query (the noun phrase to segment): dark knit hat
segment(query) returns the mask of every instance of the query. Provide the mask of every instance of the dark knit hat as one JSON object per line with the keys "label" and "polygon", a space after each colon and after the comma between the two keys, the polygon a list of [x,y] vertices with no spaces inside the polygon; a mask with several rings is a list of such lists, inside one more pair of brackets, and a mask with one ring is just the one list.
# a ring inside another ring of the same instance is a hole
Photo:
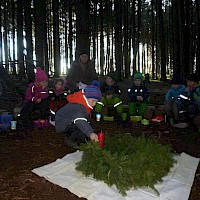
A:
{"label": "dark knit hat", "polygon": [[138,79],[143,80],[144,77],[143,77],[142,73],[138,72],[136,72],[133,77],[133,81],[134,80]]}
{"label": "dark knit hat", "polygon": [[42,67],[37,67],[36,69],[35,78],[35,82],[38,82],[36,83],[44,81],[48,81],[48,77],[45,72],[40,68]]}
{"label": "dark knit hat", "polygon": [[79,55],[81,55],[85,54],[89,55],[89,50],[87,49],[81,49]]}
{"label": "dark knit hat", "polygon": [[199,82],[199,78],[198,75],[193,73],[194,74],[190,74],[187,76],[187,80],[193,81],[197,83]]}
{"label": "dark knit hat", "polygon": [[102,95],[100,88],[100,83],[96,80],[94,80],[89,86],[88,84],[84,90],[84,93],[86,97],[87,98],[91,98],[99,100],[101,99]]}
{"label": "dark knit hat", "polygon": [[176,76],[172,78],[171,83],[171,84],[175,84],[180,85],[178,84],[183,84],[183,80],[180,75],[176,75]]}
{"label": "dark knit hat", "polygon": [[115,82],[116,80],[116,73],[114,72],[107,72],[109,73],[105,76],[107,76],[111,77]]}

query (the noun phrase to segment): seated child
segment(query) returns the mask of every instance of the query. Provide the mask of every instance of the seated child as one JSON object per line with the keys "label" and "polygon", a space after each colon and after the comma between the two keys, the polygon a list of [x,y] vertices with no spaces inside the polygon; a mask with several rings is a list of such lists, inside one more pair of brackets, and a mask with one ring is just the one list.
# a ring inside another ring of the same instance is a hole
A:
{"label": "seated child", "polygon": [[167,118],[170,119],[170,125],[173,125],[179,122],[179,111],[183,109],[184,109],[185,105],[185,99],[181,98],[180,95],[185,95],[185,85],[183,85],[183,81],[181,77],[178,75],[176,76],[174,76],[171,81],[171,89],[169,89],[165,96],[164,108],[166,115]]}
{"label": "seated child", "polygon": [[199,82],[199,77],[195,74],[189,74],[187,78],[187,86],[186,91],[188,92],[189,96],[189,105],[187,109],[188,116],[188,120],[192,120],[191,119],[197,122],[198,129],[199,128],[200,128],[199,124],[200,124],[197,119],[199,119],[200,111],[200,86],[198,82]]}
{"label": "seated child", "polygon": [[35,110],[39,111],[39,118],[42,122],[44,126],[48,126],[48,119],[47,121],[49,110],[49,102],[48,98],[49,94],[48,83],[48,78],[44,71],[39,67],[37,67],[36,70],[35,77],[35,81],[29,84],[25,94],[25,101],[21,111],[19,120],[24,128],[32,128],[32,120],[31,116]]}
{"label": "seated child", "polygon": [[119,97],[121,93],[121,91],[118,86],[115,80],[115,74],[114,72],[110,72],[106,75],[105,84],[104,82],[101,86],[102,97],[100,102],[97,102],[97,103],[95,107],[95,111],[96,113],[100,113],[104,115],[113,115],[118,117],[121,116],[121,115],[123,111],[122,105],[122,101]]}
{"label": "seated child", "polygon": [[50,121],[54,121],[55,119],[55,113],[58,109],[62,107],[67,103],[67,99],[66,96],[68,95],[68,91],[65,91],[66,81],[66,80],[62,78],[57,78],[59,79],[56,79],[53,85],[53,89],[52,87],[49,91],[49,100],[50,98],[49,106],[51,114],[51,118]]}
{"label": "seated child", "polygon": [[99,86],[99,82],[97,81],[93,81],[90,86],[89,84],[86,88],[74,93],[67,96],[68,103],[57,111],[55,117],[55,124],[56,132],[59,133],[65,133],[69,135],[70,136],[65,138],[65,145],[69,147],[73,147],[77,146],[78,139],[79,140],[84,141],[82,140],[86,139],[86,136],[90,138],[91,140],[98,141],[98,136],[94,133],[94,129],[91,126],[87,121],[87,119],[86,119],[98,101],[101,99],[102,95]]}
{"label": "seated child", "polygon": [[133,77],[133,82],[131,86],[128,90],[128,94],[129,110],[129,114],[130,116],[134,116],[138,115],[143,117],[145,113],[147,110],[147,106],[149,95],[147,88],[144,86],[143,81],[143,76],[140,72],[136,72]]}

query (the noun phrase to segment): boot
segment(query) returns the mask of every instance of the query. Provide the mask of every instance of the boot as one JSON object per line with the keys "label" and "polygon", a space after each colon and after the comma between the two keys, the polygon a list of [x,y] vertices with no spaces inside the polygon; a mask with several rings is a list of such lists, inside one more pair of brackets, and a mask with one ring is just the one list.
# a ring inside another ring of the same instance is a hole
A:
{"label": "boot", "polygon": [[77,142],[72,140],[70,137],[66,137],[64,140],[64,142],[65,146],[69,147],[74,148],[78,146]]}

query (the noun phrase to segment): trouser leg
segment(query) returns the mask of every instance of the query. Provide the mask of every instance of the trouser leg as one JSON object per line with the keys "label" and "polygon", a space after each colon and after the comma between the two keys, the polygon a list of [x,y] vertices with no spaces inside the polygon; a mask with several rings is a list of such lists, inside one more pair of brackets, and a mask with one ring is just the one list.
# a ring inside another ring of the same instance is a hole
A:
{"label": "trouser leg", "polygon": [[39,118],[42,119],[48,119],[49,113],[49,103],[48,99],[43,99],[41,102],[41,103],[35,105],[35,109],[38,109],[40,112]]}
{"label": "trouser leg", "polygon": [[101,113],[103,106],[101,103],[103,102],[97,102],[97,104],[95,106],[95,112],[97,113]]}
{"label": "trouser leg", "polygon": [[25,102],[20,113],[20,118],[19,116],[18,124],[19,128],[32,128],[31,112],[32,113],[34,109],[34,103]]}
{"label": "trouser leg", "polygon": [[137,115],[137,106],[135,102],[131,102],[130,104],[129,102],[129,114],[130,116],[134,116]]}
{"label": "trouser leg", "polygon": [[117,97],[113,98],[113,104],[112,102],[113,106],[116,105],[117,105],[115,108],[117,115],[120,116],[122,114],[123,110],[122,103],[120,102],[122,102],[120,98]]}
{"label": "trouser leg", "polygon": [[66,137],[64,142],[66,146],[73,147],[77,146],[78,145],[78,141],[83,142],[85,141],[87,137],[86,136],[75,124],[72,124],[68,126],[66,130],[67,131],[65,131],[68,136]]}
{"label": "trouser leg", "polygon": [[179,112],[178,106],[175,100],[172,105],[172,113],[175,121],[178,121],[178,118]]}
{"label": "trouser leg", "polygon": [[140,102],[138,106],[138,115],[140,116],[144,116],[145,111],[146,113],[147,107],[147,103],[143,102]]}
{"label": "trouser leg", "polygon": [[167,116],[171,116],[172,118],[172,100],[166,100],[164,103],[164,109]]}

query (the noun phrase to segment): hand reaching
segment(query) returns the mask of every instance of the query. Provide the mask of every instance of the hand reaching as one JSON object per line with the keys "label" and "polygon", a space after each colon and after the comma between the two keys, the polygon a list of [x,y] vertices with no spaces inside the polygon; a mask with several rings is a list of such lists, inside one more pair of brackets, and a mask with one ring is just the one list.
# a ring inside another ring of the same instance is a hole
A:
{"label": "hand reaching", "polygon": [[141,96],[137,96],[137,100],[139,101],[143,101],[143,97]]}
{"label": "hand reaching", "polygon": [[98,139],[98,135],[94,133],[91,133],[90,135],[90,139],[95,141],[96,142],[100,141]]}
{"label": "hand reaching", "polygon": [[107,95],[106,96],[107,99],[112,99],[113,97],[113,95],[111,94]]}
{"label": "hand reaching", "polygon": [[34,99],[34,103],[36,103],[36,104],[41,102],[41,98],[37,98],[39,99]]}

